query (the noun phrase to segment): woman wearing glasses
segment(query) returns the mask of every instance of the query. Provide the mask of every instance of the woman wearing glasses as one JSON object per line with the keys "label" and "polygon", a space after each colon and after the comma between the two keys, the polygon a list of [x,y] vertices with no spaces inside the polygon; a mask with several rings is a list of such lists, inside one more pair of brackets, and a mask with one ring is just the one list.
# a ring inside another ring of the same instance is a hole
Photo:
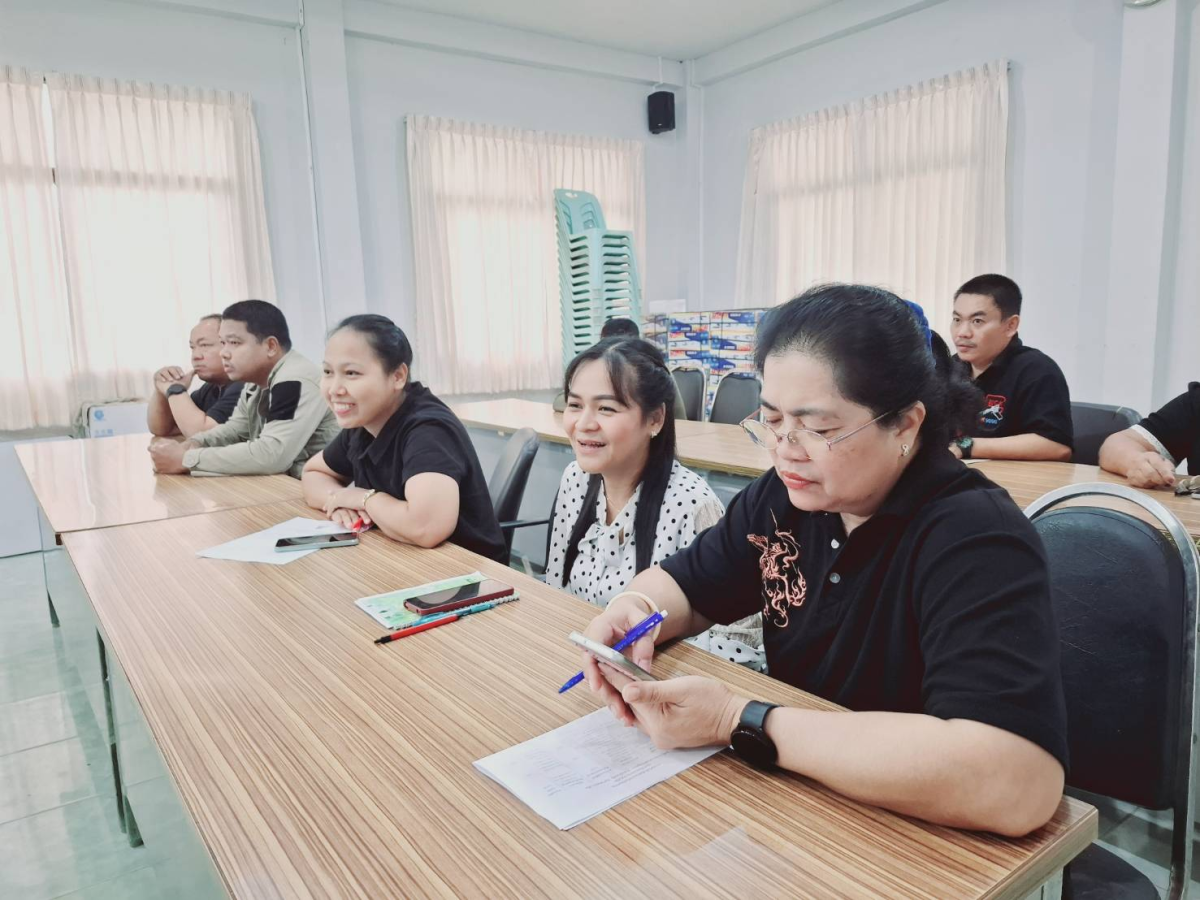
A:
{"label": "woman wearing glasses", "polygon": [[763,423],[745,423],[752,437],[770,450],[774,467],[734,499],[724,519],[682,551],[639,575],[588,628],[587,635],[608,645],[657,607],[670,613],[658,632],[633,647],[632,660],[649,668],[654,645],[762,610],[768,668],[774,677],[843,705],[852,713],[775,707],[736,695],[717,680],[692,676],[657,682],[633,682],[585,657],[588,682],[623,722],[640,727],[662,748],[728,744],[749,763],[798,772],[858,800],[947,825],[1021,836],[1047,822],[1061,798],[1066,758],[1065,715],[1045,557],[1032,527],[1004,491],[952,457],[946,446],[955,426],[977,408],[966,385],[939,371],[924,318],[886,290],[854,285],[828,285],[813,289],[772,311],[761,325],[755,359],[763,375]]}

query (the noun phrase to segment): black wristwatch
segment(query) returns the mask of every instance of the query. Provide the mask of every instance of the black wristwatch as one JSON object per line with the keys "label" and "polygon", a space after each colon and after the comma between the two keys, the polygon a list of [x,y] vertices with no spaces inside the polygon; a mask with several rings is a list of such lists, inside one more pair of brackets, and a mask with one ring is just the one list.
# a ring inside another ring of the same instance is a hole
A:
{"label": "black wristwatch", "polygon": [[779,705],[750,700],[743,711],[738,725],[734,730],[731,737],[731,747],[743,760],[759,769],[769,769],[775,764],[778,755],[776,745],[765,733],[765,721],[768,714]]}
{"label": "black wristwatch", "polygon": [[168,387],[165,393],[168,398],[187,392],[187,389],[184,385],[176,383]]}
{"label": "black wristwatch", "polygon": [[957,439],[955,442],[960,451],[962,459],[972,459],[973,438],[969,436],[964,436]]}

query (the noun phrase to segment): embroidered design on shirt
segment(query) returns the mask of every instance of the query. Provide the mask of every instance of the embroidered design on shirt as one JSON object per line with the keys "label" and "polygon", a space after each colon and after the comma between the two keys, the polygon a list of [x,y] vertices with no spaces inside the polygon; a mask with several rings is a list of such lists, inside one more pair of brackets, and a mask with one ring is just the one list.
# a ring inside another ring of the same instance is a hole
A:
{"label": "embroidered design on shirt", "polygon": [[778,541],[772,542],[768,537],[750,534],[747,538],[751,544],[760,550],[760,566],[765,602],[763,611],[764,621],[783,629],[788,625],[789,609],[801,607],[806,597],[807,591],[806,581],[797,564],[800,549],[791,531],[780,531],[773,510],[772,516]]}
{"label": "embroidered design on shirt", "polygon": [[1004,395],[988,394],[985,399],[987,406],[979,415],[978,421],[981,428],[990,431],[996,430],[1003,421],[1007,399]]}

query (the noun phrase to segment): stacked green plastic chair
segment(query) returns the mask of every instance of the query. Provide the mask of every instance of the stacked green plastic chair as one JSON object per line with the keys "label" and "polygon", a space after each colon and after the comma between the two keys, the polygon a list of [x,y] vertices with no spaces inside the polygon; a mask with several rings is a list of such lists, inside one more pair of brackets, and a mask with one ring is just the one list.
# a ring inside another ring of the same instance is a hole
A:
{"label": "stacked green plastic chair", "polygon": [[580,352],[600,340],[600,330],[609,318],[623,317],[641,321],[641,290],[631,232],[607,230],[602,210],[597,199],[590,193],[557,189],[555,196],[559,256],[564,368]]}

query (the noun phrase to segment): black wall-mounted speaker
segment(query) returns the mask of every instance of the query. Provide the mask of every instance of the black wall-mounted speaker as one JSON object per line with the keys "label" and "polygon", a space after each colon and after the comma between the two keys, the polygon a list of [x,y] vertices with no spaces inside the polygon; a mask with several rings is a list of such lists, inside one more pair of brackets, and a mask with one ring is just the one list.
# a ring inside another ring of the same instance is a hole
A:
{"label": "black wall-mounted speaker", "polygon": [[648,95],[648,125],[651,133],[656,134],[674,130],[675,126],[675,97],[672,91],[658,91]]}

